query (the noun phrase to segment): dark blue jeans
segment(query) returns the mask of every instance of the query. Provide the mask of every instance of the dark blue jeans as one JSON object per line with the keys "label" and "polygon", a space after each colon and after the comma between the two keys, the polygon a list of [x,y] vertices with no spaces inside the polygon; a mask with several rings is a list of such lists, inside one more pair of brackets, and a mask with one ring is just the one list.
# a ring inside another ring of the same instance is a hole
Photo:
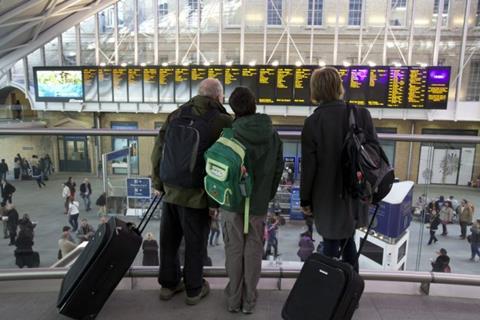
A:
{"label": "dark blue jeans", "polygon": [[324,238],[323,247],[323,254],[329,257],[340,258],[341,250],[345,244],[345,249],[342,256],[342,261],[348,263],[354,267],[355,271],[359,272],[358,262],[356,258],[357,251],[353,236],[352,238],[339,240],[335,239],[330,239]]}

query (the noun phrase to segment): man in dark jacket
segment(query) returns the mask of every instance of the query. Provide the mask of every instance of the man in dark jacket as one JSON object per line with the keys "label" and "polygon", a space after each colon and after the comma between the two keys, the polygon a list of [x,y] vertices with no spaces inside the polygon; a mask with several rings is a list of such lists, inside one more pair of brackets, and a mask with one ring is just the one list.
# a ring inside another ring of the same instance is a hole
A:
{"label": "man in dark jacket", "polygon": [[12,198],[13,194],[16,190],[16,189],[13,185],[9,183],[4,179],[2,179],[0,183],[0,189],[2,198],[4,203],[12,203]]}
{"label": "man in dark jacket", "polygon": [[[217,79],[206,79],[200,83],[198,95],[194,97],[186,104],[170,114],[161,129],[155,143],[151,158],[153,170],[152,174],[153,186],[157,194],[164,193],[162,216],[160,230],[160,267],[158,281],[161,286],[160,299],[169,300],[177,293],[186,289],[187,293],[185,302],[190,305],[196,304],[209,293],[209,283],[202,278],[204,257],[207,253],[207,241],[209,230],[209,207],[214,207],[215,203],[210,203],[208,198],[203,188],[186,188],[165,183],[160,180],[160,166],[162,159],[162,154],[165,143],[165,137],[171,121],[179,116],[182,111],[192,112],[193,115],[205,117],[209,114],[214,114],[209,123],[210,133],[210,145],[216,141],[224,128],[231,126],[231,119],[222,104],[223,98],[223,87]],[[185,239],[185,263],[183,272],[185,286],[181,280],[180,264],[178,258],[178,250],[183,235]],[[185,144],[172,147],[185,148]],[[211,208],[212,213],[218,210]],[[199,154],[197,158],[204,156]]]}
{"label": "man in dark jacket", "polygon": [[6,180],[6,176],[9,170],[7,163],[6,164],[5,159],[1,159],[0,166],[0,179],[2,179]]}
{"label": "man in dark jacket", "polygon": [[447,253],[446,249],[442,248],[437,252],[438,256],[435,261],[431,261],[432,268],[432,272],[451,272],[449,264],[450,260],[450,259]]}
{"label": "man in dark jacket", "polygon": [[85,178],[83,182],[80,186],[80,196],[81,196],[83,200],[85,205],[86,211],[90,211],[91,209],[91,202],[90,197],[92,193],[92,190],[91,185],[87,178]]}
{"label": "man in dark jacket", "polygon": [[[312,101],[319,104],[312,115],[307,118],[302,131],[301,194],[301,204],[304,214],[313,215],[317,231],[324,239],[323,254],[332,257],[338,257],[343,247],[343,260],[358,269],[354,239],[355,229],[366,225],[368,216],[368,205],[361,203],[358,199],[354,199],[344,193],[341,155],[344,139],[348,130],[348,110],[342,98],[343,94],[342,82],[338,70],[327,67],[315,70],[312,75],[310,84]],[[364,130],[367,141],[378,141],[369,110],[360,107],[357,111],[357,125]]]}
{"label": "man in dark jacket", "polygon": [[7,227],[9,232],[10,240],[9,246],[15,245],[15,242],[17,234],[17,230],[19,218],[18,212],[12,204],[8,204],[6,207],[8,220],[7,223]]}

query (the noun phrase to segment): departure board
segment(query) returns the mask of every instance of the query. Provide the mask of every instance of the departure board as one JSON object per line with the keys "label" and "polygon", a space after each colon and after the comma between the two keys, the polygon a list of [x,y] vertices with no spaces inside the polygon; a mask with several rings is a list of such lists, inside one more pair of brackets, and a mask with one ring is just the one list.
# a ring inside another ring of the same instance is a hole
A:
{"label": "departure board", "polygon": [[388,94],[388,87],[389,71],[388,67],[379,66],[377,67],[370,67],[369,74],[369,85],[367,93],[367,107],[379,107],[383,108],[387,106]]}
{"label": "departure board", "polygon": [[133,68],[128,68],[128,98],[129,102],[142,102],[143,100],[143,83],[142,68],[132,67]]}
{"label": "departure board", "polygon": [[408,67],[389,67],[389,79],[388,94],[387,107],[396,108],[405,108],[406,106],[407,85],[408,81]]}
{"label": "departure board", "polygon": [[349,92],[348,97],[349,97],[347,101],[352,104],[359,106],[366,106],[367,102],[367,94],[369,86],[369,71],[368,67],[352,67],[350,70],[349,86],[344,89]]}
{"label": "departure board", "polygon": [[305,66],[295,68],[294,73],[294,103],[300,105],[311,105],[310,88],[310,78],[312,73],[314,69],[311,67]]}
{"label": "departure board", "polygon": [[190,92],[190,96],[192,97],[198,94],[198,90],[200,82],[208,78],[208,71],[207,67],[199,66],[195,66],[190,69],[191,74],[190,75],[190,87],[191,91]]}
{"label": "departure board", "polygon": [[174,103],[174,78],[175,74],[174,67],[160,67],[159,70],[159,103]]}
{"label": "departure board", "polygon": [[183,103],[187,102],[190,98],[190,71],[189,67],[184,67],[178,66],[180,67],[175,67],[175,103]]}
{"label": "departure board", "polygon": [[258,103],[263,104],[273,104],[275,101],[276,72],[276,68],[271,66],[260,66],[258,69]]}
{"label": "departure board", "polygon": [[113,87],[114,101],[117,102],[126,102],[128,101],[128,97],[127,74],[127,68],[116,67],[114,68],[113,69]]}
{"label": "departure board", "polygon": [[110,67],[106,67],[104,68],[99,68],[98,71],[98,81],[99,101],[102,102],[112,102],[113,100],[112,76],[112,68]]}
{"label": "departure board", "polygon": [[428,67],[427,70],[427,87],[426,104],[426,108],[431,109],[442,109],[446,108],[448,100],[448,96],[450,76],[450,67]]}
{"label": "departure board", "polygon": [[158,69],[153,67],[147,67],[143,69],[143,88],[144,92],[143,99],[145,103],[158,103],[159,99],[158,94]]}
{"label": "departure board", "polygon": [[84,100],[88,102],[94,102],[98,101],[98,69],[96,68],[83,68],[83,80],[84,96]]}
{"label": "departure board", "polygon": [[344,96],[345,97],[343,97],[345,101],[348,101],[349,97],[349,93],[347,89],[349,88],[350,73],[350,69],[349,67],[339,66],[335,66],[335,67],[338,71],[342,80],[342,84],[344,89],[345,89]]}
{"label": "departure board", "polygon": [[426,87],[427,79],[427,71],[425,68],[417,67],[410,67],[408,71],[408,77],[407,102],[407,107],[416,108],[424,108],[425,104]]}
{"label": "departure board", "polygon": [[276,85],[276,97],[275,102],[279,104],[289,104],[293,102],[294,97],[293,93],[294,83],[294,72],[295,68],[291,66],[281,66],[277,68]]}
{"label": "departure board", "polygon": [[241,82],[242,86],[249,88],[255,95],[257,98],[257,103],[258,101],[258,93],[257,89],[258,75],[258,67],[243,66],[241,72]]}
{"label": "departure board", "polygon": [[219,80],[223,87],[224,85],[224,67],[222,66],[209,66],[208,69],[207,74],[208,72],[208,78],[213,78]]}
{"label": "departure board", "polygon": [[[226,67],[225,68],[224,89],[225,95],[225,102],[229,103],[228,102],[229,98],[231,94],[235,88],[241,85],[241,67],[237,66],[228,66]],[[255,92],[254,93],[256,96]]]}

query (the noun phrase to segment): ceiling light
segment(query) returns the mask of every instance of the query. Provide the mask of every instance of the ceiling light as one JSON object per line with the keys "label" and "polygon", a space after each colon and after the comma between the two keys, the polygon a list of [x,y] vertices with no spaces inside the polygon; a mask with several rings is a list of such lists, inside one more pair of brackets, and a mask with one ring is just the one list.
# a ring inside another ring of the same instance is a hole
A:
{"label": "ceiling light", "polygon": [[348,67],[352,64],[348,61],[344,60],[343,62],[343,66]]}
{"label": "ceiling light", "polygon": [[274,60],[272,63],[272,66],[276,66],[275,67],[279,65],[279,64],[278,60]]}
{"label": "ceiling light", "polygon": [[302,62],[301,61],[297,61],[296,60],[295,65],[298,67],[302,66]]}
{"label": "ceiling light", "polygon": [[123,67],[126,67],[127,65],[127,63],[121,63],[122,68]]}
{"label": "ceiling light", "polygon": [[249,65],[253,67],[254,66],[256,65],[256,61],[254,60],[253,60],[249,62]]}
{"label": "ceiling light", "polygon": [[326,62],[322,60],[319,61],[319,66],[321,67],[325,67],[326,66]]}
{"label": "ceiling light", "polygon": [[371,67],[375,67],[376,65],[376,63],[372,61],[368,61],[368,65]]}

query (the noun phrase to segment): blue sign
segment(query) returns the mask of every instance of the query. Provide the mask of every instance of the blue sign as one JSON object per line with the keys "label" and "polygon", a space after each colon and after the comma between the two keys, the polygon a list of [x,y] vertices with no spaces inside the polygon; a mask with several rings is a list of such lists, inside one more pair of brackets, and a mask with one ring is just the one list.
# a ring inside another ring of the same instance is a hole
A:
{"label": "blue sign", "polygon": [[304,220],[303,213],[301,210],[300,203],[300,188],[298,187],[292,187],[292,192],[290,204],[290,219],[293,220]]}
{"label": "blue sign", "polygon": [[151,198],[151,179],[149,178],[127,178],[127,198],[149,199]]}
{"label": "blue sign", "polygon": [[107,161],[111,161],[119,158],[123,158],[128,156],[129,152],[129,148],[124,148],[126,149],[123,149],[111,152],[107,154]]}

